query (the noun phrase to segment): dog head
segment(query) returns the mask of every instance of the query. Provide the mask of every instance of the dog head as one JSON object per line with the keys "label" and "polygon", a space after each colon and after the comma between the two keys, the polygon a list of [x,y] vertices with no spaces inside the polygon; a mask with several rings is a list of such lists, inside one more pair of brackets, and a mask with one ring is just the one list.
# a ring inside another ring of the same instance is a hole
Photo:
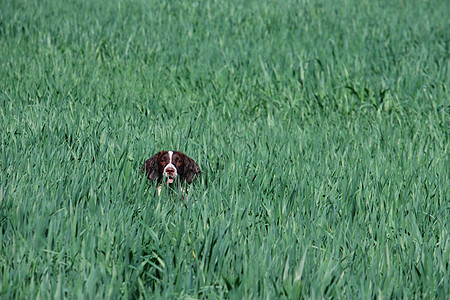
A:
{"label": "dog head", "polygon": [[145,162],[141,169],[146,173],[148,179],[152,181],[157,180],[158,183],[163,182],[170,185],[179,182],[186,182],[189,184],[201,174],[200,169],[194,160],[193,160],[183,153],[178,151],[160,151]]}

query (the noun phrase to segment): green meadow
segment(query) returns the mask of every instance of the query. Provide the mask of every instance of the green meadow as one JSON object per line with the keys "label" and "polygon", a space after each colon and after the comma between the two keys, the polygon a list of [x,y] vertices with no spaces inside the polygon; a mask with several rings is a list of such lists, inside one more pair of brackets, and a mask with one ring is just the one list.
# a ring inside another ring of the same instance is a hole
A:
{"label": "green meadow", "polygon": [[[120,0],[102,1],[58,0],[0,0],[0,299],[199,299],[393,299],[448,299],[450,294],[449,87],[449,8],[447,0],[399,1],[377,0],[190,1]],[[155,184],[148,182],[140,170],[144,161],[160,150],[180,150],[198,162],[203,174],[181,200],[179,194],[165,190],[158,197]]]}

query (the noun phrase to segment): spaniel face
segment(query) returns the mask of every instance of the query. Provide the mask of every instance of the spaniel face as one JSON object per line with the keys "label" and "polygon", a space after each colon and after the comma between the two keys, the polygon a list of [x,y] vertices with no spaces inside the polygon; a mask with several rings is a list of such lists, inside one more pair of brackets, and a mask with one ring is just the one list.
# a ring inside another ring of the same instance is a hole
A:
{"label": "spaniel face", "polygon": [[171,185],[177,182],[186,182],[189,184],[201,174],[201,172],[197,164],[193,160],[183,153],[178,151],[160,151],[145,162],[141,169],[146,173],[148,179],[152,181],[156,180],[160,183],[163,183]]}

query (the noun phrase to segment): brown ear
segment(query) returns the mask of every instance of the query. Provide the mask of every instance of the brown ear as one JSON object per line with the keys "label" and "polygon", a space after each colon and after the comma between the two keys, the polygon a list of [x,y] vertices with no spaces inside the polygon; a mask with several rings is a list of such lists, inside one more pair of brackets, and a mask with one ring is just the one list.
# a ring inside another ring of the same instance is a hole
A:
{"label": "brown ear", "polygon": [[184,165],[185,174],[185,178],[186,182],[190,184],[196,178],[201,175],[201,173],[200,169],[194,160],[193,160],[186,155],[184,155],[184,161],[185,167]]}
{"label": "brown ear", "polygon": [[142,167],[141,170],[145,172],[149,180],[153,181],[159,178],[161,174],[160,173],[159,169],[158,160],[159,156],[163,153],[160,151],[145,162]]}

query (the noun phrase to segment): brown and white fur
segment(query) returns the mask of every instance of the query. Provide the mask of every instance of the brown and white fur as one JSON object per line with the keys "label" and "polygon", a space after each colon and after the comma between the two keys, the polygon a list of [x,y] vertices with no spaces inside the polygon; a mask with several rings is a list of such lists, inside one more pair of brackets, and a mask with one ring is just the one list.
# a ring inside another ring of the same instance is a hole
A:
{"label": "brown and white fur", "polygon": [[141,168],[145,173],[148,179],[151,181],[157,180],[158,184],[158,195],[161,193],[162,185],[173,186],[186,182],[186,183],[190,184],[201,175],[200,169],[193,159],[192,159],[180,151],[160,151],[145,162]]}

